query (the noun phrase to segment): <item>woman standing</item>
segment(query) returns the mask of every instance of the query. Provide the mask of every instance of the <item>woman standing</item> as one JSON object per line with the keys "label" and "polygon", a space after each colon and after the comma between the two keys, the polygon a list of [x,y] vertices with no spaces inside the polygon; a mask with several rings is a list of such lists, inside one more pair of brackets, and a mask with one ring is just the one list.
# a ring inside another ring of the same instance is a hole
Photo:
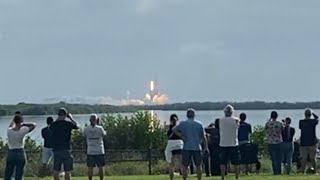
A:
{"label": "woman standing", "polygon": [[6,162],[6,167],[5,171],[4,180],[11,180],[12,176],[15,170],[15,180],[21,180],[23,179],[24,169],[26,162],[26,155],[24,149],[24,139],[26,135],[30,132],[34,130],[36,125],[33,123],[23,123],[23,117],[20,115],[16,115],[10,125],[7,131],[8,143],[9,149]]}
{"label": "woman standing", "polygon": [[274,175],[280,175],[282,174],[281,169],[282,160],[281,145],[283,141],[282,135],[283,125],[281,122],[277,121],[278,115],[279,114],[275,111],[274,110],[271,114],[270,120],[266,123],[265,127],[267,136],[268,148],[270,159],[271,157],[273,171]]}
{"label": "woman standing", "polygon": [[291,118],[287,117],[284,122],[285,124],[284,131],[283,129],[282,136],[283,137],[282,150],[283,162],[285,165],[286,173],[289,175],[291,171],[291,167],[293,154],[294,149],[293,138],[295,134],[295,130],[294,128],[290,126],[291,122]]}
{"label": "woman standing", "polygon": [[166,159],[166,160],[169,164],[169,168],[170,178],[172,180],[174,176],[175,169],[181,169],[182,159],[181,155],[183,146],[183,142],[177,135],[173,133],[173,128],[177,125],[178,121],[178,117],[176,114],[172,114],[170,117],[170,124],[169,129],[167,132],[168,139],[168,143],[165,151]]}

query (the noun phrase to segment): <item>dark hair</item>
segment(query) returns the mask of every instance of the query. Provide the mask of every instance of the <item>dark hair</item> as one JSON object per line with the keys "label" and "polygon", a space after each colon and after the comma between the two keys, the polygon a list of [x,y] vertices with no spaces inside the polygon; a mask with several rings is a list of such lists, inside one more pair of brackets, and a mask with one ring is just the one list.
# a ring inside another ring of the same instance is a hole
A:
{"label": "dark hair", "polygon": [[216,120],[215,118],[215,123],[214,124],[216,129],[219,129],[220,125],[219,127],[219,123],[220,119],[218,117]]}
{"label": "dark hair", "polygon": [[15,124],[19,124],[23,122],[23,120],[22,116],[18,115],[14,116],[14,119],[13,120]]}
{"label": "dark hair", "polygon": [[270,118],[273,119],[277,119],[278,117],[278,113],[276,111],[272,111],[271,114]]}
{"label": "dark hair", "polygon": [[99,126],[100,124],[100,116],[99,118],[98,116],[96,121]]}
{"label": "dark hair", "polygon": [[179,117],[175,114],[172,114],[170,117],[170,122],[174,125],[176,125],[178,118]]}
{"label": "dark hair", "polygon": [[312,110],[308,108],[308,109],[305,110],[305,115],[308,119],[309,118],[312,116]]}
{"label": "dark hair", "polygon": [[20,115],[23,114],[19,111],[16,111],[15,114],[16,115]]}
{"label": "dark hair", "polygon": [[47,125],[51,125],[54,121],[55,120],[51,117],[48,117],[47,120]]}
{"label": "dark hair", "polygon": [[[286,125],[287,124],[292,124],[290,123],[292,122],[290,117],[287,117],[285,120]],[[288,122],[289,123],[287,123],[287,122]]]}
{"label": "dark hair", "polygon": [[241,113],[240,115],[240,119],[241,121],[245,121],[247,117],[245,113]]}
{"label": "dark hair", "polygon": [[190,108],[190,109],[187,110],[187,118],[194,118],[195,116],[195,110]]}

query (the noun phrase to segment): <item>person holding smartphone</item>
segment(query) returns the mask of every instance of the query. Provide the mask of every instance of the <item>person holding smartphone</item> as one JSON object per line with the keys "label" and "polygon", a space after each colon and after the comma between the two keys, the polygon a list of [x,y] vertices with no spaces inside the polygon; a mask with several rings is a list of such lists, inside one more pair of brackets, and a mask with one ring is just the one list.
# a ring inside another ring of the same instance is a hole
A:
{"label": "person holding smartphone", "polygon": [[318,121],[318,116],[310,109],[306,109],[305,112],[305,119],[299,121],[299,128],[301,131],[300,147],[301,159],[301,167],[300,172],[304,174],[307,163],[309,156],[311,163],[312,167],[315,171],[317,168],[317,162],[316,158],[317,152],[317,148],[318,141],[316,135],[316,126],[318,125],[319,119]]}
{"label": "person holding smartphone", "polygon": [[[71,178],[71,171],[73,171],[73,157],[71,154],[71,136],[72,130],[78,129],[79,127],[78,123],[74,120],[72,115],[64,108],[60,108],[58,112],[58,118],[55,122],[51,124],[50,129],[52,133],[53,146],[54,160],[54,180],[60,180],[59,174],[62,169],[62,165],[63,165],[65,173],[65,180],[70,180]],[[69,120],[66,119],[68,118]]]}

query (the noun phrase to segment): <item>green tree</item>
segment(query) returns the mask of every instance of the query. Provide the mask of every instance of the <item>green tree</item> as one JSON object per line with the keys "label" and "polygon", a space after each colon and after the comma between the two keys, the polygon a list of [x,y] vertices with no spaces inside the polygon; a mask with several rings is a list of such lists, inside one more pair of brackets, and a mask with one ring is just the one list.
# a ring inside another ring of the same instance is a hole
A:
{"label": "green tree", "polygon": [[264,126],[260,125],[258,125],[254,127],[253,132],[251,138],[251,139],[254,143],[258,145],[259,148],[261,153],[264,154],[266,153],[267,146],[266,139],[266,132]]}

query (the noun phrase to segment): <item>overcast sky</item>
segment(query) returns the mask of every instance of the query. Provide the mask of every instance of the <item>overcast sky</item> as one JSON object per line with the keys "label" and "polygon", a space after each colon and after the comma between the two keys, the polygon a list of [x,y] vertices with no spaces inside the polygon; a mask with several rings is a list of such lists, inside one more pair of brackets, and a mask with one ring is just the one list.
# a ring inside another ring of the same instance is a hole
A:
{"label": "overcast sky", "polygon": [[311,101],[320,100],[320,59],[320,10],[320,0],[301,1],[297,0],[236,0],[232,1],[220,0],[63,0],[0,0],[0,103],[35,102],[42,102],[47,98],[72,97],[76,96],[89,98],[104,97],[111,101],[126,98],[126,91],[130,90],[130,98],[142,99],[146,93],[149,80],[157,79],[160,90],[168,95],[171,102],[198,101],[219,101],[223,100],[238,101],[264,100],[269,101]]}

